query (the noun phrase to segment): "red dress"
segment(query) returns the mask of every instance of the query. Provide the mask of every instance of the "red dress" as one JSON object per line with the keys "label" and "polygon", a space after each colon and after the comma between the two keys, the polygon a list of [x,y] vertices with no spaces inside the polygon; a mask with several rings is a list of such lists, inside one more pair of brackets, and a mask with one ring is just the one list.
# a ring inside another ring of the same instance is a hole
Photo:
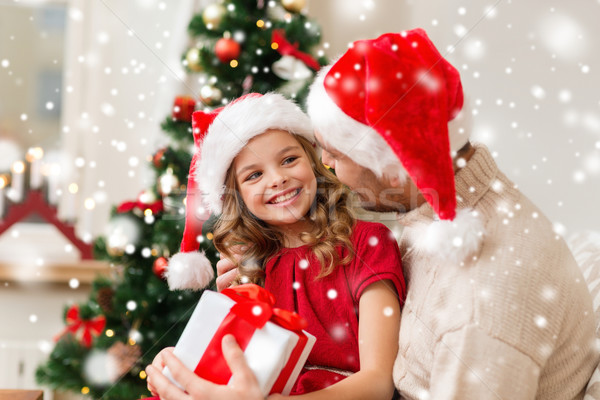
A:
{"label": "red dress", "polygon": [[[291,394],[303,394],[324,388],[348,376],[322,368],[336,369],[352,373],[360,370],[358,339],[358,315],[359,299],[367,286],[377,281],[385,279],[391,281],[399,297],[401,307],[405,298],[406,288],[402,270],[400,253],[397,243],[390,230],[382,224],[362,221],[358,221],[350,238],[356,255],[349,264],[336,267],[333,273],[323,278],[315,280],[320,270],[319,262],[307,246],[283,249],[267,263],[265,286],[276,297],[276,306],[285,309],[294,310],[307,320],[308,326],[306,330],[315,336],[317,340],[294,387]],[[342,259],[347,253],[347,249],[338,249]]]}

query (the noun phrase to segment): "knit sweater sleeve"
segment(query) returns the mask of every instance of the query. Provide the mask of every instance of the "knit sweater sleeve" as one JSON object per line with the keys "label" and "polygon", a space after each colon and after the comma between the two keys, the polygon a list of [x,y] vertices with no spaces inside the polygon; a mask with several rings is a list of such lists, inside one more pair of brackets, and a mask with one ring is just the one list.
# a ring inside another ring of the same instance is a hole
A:
{"label": "knit sweater sleeve", "polygon": [[468,325],[459,330],[447,333],[437,344],[434,354],[434,361],[430,385],[430,398],[438,400],[464,399],[495,400],[505,399],[518,400],[534,399],[536,395],[540,371],[540,367],[529,357],[512,346],[490,336],[475,325]]}

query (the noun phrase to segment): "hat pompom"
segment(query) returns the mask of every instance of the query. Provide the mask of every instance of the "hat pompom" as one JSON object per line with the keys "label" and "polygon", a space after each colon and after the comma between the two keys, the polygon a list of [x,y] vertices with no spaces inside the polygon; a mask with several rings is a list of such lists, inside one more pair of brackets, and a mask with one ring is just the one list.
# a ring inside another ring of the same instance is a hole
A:
{"label": "hat pompom", "polygon": [[416,228],[413,244],[414,247],[429,254],[434,255],[438,258],[459,265],[467,260],[467,258],[477,255],[481,247],[482,241],[484,234],[484,226],[482,221],[477,212],[472,209],[460,209],[453,220],[439,220],[425,226]]}
{"label": "hat pompom", "polygon": [[195,290],[199,290],[203,289],[210,284],[214,277],[214,272],[211,263],[203,252],[182,252],[176,254],[170,258],[166,276],[169,287],[172,290],[190,289]]}

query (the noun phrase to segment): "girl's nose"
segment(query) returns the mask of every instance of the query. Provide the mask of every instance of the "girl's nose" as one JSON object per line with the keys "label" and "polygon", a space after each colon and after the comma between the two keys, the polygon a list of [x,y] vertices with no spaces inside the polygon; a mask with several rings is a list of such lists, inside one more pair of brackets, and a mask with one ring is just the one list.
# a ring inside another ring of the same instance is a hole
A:
{"label": "girl's nose", "polygon": [[272,178],[272,182],[271,186],[274,187],[279,187],[284,185],[289,180],[288,176],[281,172],[274,172]]}

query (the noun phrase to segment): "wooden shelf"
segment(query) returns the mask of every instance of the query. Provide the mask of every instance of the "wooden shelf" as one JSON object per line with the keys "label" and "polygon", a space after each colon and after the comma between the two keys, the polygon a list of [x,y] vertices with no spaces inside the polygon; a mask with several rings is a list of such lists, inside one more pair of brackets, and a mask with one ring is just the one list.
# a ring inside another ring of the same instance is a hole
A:
{"label": "wooden shelf", "polygon": [[6,390],[0,389],[0,400],[43,400],[43,392],[38,390]]}
{"label": "wooden shelf", "polygon": [[0,261],[0,281],[31,282],[65,283],[74,278],[78,279],[81,284],[90,284],[98,274],[108,274],[110,270],[109,264],[105,262],[93,260],[85,260],[75,263],[59,263],[39,266],[25,265],[13,262],[4,262]]}

